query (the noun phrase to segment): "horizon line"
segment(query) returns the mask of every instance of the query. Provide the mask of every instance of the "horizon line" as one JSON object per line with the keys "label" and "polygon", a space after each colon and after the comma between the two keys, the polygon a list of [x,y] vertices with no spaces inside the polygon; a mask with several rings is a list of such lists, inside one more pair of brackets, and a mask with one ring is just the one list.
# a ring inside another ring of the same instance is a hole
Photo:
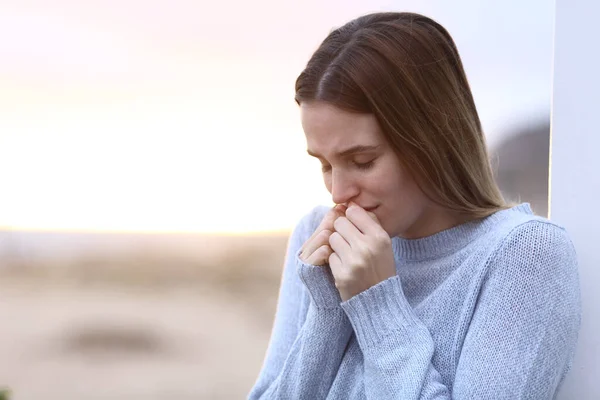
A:
{"label": "horizon line", "polygon": [[54,233],[77,234],[93,234],[126,235],[130,234],[141,235],[191,235],[214,236],[270,236],[289,235],[293,229],[282,229],[247,231],[237,231],[217,230],[213,231],[191,230],[162,230],[158,229],[154,230],[142,229],[104,229],[100,228],[96,229],[92,228],[56,228],[34,227],[26,227],[4,226],[0,225],[0,232],[40,233]]}

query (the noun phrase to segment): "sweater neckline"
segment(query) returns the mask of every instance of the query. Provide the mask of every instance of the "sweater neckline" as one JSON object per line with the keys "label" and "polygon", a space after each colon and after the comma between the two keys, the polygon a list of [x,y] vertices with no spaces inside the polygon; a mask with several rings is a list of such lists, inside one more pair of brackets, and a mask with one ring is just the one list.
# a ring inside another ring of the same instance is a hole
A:
{"label": "sweater neckline", "polygon": [[505,219],[513,213],[518,212],[529,214],[533,214],[529,203],[522,203],[514,207],[496,212],[487,217],[467,222],[426,237],[417,239],[407,239],[395,236],[392,240],[393,251],[397,262],[404,261],[419,261],[429,259],[435,259],[455,252],[463,248],[493,228],[499,222]]}

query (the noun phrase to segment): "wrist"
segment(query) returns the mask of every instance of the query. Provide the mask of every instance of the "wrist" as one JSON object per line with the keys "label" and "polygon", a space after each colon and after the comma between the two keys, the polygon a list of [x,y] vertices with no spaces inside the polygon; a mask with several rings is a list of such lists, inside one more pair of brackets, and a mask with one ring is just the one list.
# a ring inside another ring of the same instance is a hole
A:
{"label": "wrist", "polygon": [[342,300],[336,287],[334,279],[329,266],[317,266],[306,263],[300,259],[300,251],[296,255],[296,261],[298,274],[308,291],[315,306],[320,309],[339,308]]}

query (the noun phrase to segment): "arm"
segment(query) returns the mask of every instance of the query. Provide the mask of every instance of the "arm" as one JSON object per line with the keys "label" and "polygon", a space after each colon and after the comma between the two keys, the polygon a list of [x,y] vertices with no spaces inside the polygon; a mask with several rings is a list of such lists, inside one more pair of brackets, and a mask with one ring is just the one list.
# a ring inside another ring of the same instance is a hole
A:
{"label": "arm", "polygon": [[449,399],[512,399],[552,399],[572,359],[579,329],[580,318],[579,287],[576,257],[572,244],[563,230],[549,223],[534,221],[521,226],[513,231],[489,261],[488,275],[478,297],[473,316],[461,352],[452,389],[442,383],[440,375],[431,364],[434,348],[433,340],[424,324],[416,317],[404,296],[398,277],[393,277],[350,299],[342,305],[351,320],[365,360],[365,388],[368,399],[436,400]]}
{"label": "arm", "polygon": [[[323,209],[315,209],[312,213],[304,218],[291,235],[288,247],[273,330],[268,350],[261,372],[255,385],[249,395],[249,399],[324,399],[336,375],[343,353],[352,331],[351,325],[339,304],[341,300],[333,282],[333,277],[328,267],[320,267],[302,263],[297,256],[304,241],[313,233],[323,216]],[[305,302],[310,302],[307,312],[306,307]]]}

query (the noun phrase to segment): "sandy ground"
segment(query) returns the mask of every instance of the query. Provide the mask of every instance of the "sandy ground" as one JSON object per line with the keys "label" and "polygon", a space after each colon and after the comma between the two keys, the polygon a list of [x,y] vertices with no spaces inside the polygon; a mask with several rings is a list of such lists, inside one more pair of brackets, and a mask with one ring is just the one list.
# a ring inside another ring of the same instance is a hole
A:
{"label": "sandy ground", "polygon": [[[3,240],[5,255],[0,261],[0,388],[10,387],[13,400],[146,399],[244,399],[257,377],[268,343],[287,238],[227,238],[143,237],[69,237],[60,235],[31,240],[30,236],[11,241]],[[7,247],[5,243],[18,243],[18,251]]]}
{"label": "sandy ground", "polygon": [[[70,399],[240,399],[245,398],[258,373],[270,333],[271,318],[269,312],[257,313],[249,302],[230,295],[209,290],[171,290],[161,293],[139,289],[135,291],[111,288],[85,288],[69,285],[13,284],[1,284],[0,323],[0,386],[10,386],[15,400]],[[275,305],[273,298],[266,302]]]}

